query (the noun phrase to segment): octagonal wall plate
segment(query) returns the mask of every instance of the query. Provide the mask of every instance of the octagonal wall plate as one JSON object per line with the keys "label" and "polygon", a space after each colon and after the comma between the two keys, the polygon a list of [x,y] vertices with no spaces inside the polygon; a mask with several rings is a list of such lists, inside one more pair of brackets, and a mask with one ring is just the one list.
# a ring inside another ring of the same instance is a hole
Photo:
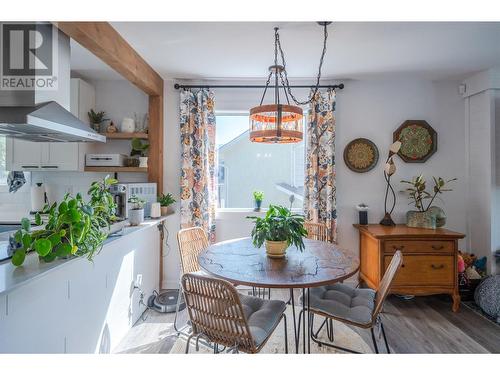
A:
{"label": "octagonal wall plate", "polygon": [[398,154],[402,160],[408,163],[423,163],[429,159],[437,150],[437,132],[424,120],[406,120],[393,134],[393,141],[400,141],[402,144]]}

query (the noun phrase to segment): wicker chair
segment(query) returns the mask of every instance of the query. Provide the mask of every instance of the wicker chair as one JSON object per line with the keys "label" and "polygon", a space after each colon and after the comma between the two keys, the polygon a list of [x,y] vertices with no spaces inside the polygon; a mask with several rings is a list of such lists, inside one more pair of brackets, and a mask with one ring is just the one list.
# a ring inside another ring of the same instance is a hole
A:
{"label": "wicker chair", "polygon": [[206,339],[214,344],[214,353],[218,353],[218,345],[222,345],[234,352],[256,353],[260,351],[283,318],[284,323],[285,339],[285,352],[288,353],[287,334],[287,325],[285,313],[286,305],[283,301],[262,299],[238,294],[234,286],[225,280],[217,279],[195,273],[187,273],[182,276],[182,284],[187,308],[193,331],[187,340],[186,353],[188,353],[191,339],[196,338],[196,348],[200,338]]}
{"label": "wicker chair", "polygon": [[305,221],[304,226],[308,233],[307,238],[326,242],[330,242],[329,235],[328,227],[325,224],[321,223],[306,222]]}
{"label": "wicker chair", "polygon": [[[318,335],[325,324],[330,342],[334,342],[333,331],[333,320],[337,320],[343,323],[366,329],[370,329],[375,352],[380,353],[375,338],[374,327],[379,326],[385,342],[387,353],[390,353],[386,335],[382,322],[380,318],[380,313],[393,281],[403,261],[402,255],[400,251],[396,251],[383,277],[378,292],[371,289],[363,289],[353,288],[345,284],[335,284],[331,286],[312,288],[309,293],[309,306],[311,326],[315,315],[323,316],[325,319],[315,334],[312,329],[310,333],[312,340],[320,345],[324,345],[346,351],[352,353],[358,353],[350,349],[324,342],[318,340]],[[299,331],[300,329],[300,315],[305,312],[301,311],[299,315]]]}
{"label": "wicker chair", "polygon": [[[192,228],[181,229],[177,234],[177,238],[180,257],[181,271],[181,275],[191,272],[201,272],[198,260],[198,254],[209,246],[208,239],[204,230],[200,227],[190,227]],[[174,320],[174,329],[179,335],[183,328],[177,328],[177,319],[182,298],[178,297]],[[180,289],[179,294],[182,292]]]}

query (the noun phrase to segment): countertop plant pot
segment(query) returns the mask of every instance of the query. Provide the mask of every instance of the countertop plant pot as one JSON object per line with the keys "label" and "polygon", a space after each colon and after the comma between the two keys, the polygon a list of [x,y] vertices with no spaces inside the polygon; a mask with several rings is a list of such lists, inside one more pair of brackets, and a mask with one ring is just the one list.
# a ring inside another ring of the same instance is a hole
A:
{"label": "countertop plant pot", "polygon": [[427,211],[423,212],[419,211],[408,211],[406,215],[406,225],[409,227],[423,228],[432,229],[436,229],[436,216],[431,212]]}
{"label": "countertop plant pot", "polygon": [[143,208],[141,209],[130,209],[129,212],[129,217],[128,219],[131,226],[137,226],[141,224],[144,220],[144,210]]}
{"label": "countertop plant pot", "polygon": [[148,157],[139,157],[139,167],[142,168],[147,168],[148,166]]}
{"label": "countertop plant pot", "polygon": [[254,201],[255,207],[254,206],[254,211],[257,212],[261,210],[262,201]]}
{"label": "countertop plant pot", "polygon": [[288,244],[287,241],[272,241],[266,240],[265,242],[266,252],[268,257],[273,258],[284,258],[286,253],[286,249],[288,248]]}
{"label": "countertop plant pot", "polygon": [[161,206],[161,214],[162,216],[166,216],[174,212],[173,208],[170,206]]}

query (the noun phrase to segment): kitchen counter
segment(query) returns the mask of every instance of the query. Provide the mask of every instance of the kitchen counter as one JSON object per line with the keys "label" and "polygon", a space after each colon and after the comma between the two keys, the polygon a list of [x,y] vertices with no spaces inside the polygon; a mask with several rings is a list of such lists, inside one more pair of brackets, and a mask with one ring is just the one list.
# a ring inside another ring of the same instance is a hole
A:
{"label": "kitchen counter", "polygon": [[[90,262],[84,257],[73,257],[66,259],[57,259],[53,262],[47,263],[40,261],[36,253],[32,252],[26,256],[24,264],[20,267],[16,267],[11,263],[10,259],[0,262],[0,296],[9,292],[38,278],[42,277],[48,273],[74,262]],[[139,232],[156,225],[164,221],[167,217],[161,217],[157,219],[151,219],[145,220],[140,226],[129,226],[125,227],[120,235],[113,235],[107,238],[104,243],[101,252],[106,252],[106,246],[113,242],[124,238],[133,233]],[[8,241],[8,237],[12,232],[5,232],[0,234],[0,241]]]}

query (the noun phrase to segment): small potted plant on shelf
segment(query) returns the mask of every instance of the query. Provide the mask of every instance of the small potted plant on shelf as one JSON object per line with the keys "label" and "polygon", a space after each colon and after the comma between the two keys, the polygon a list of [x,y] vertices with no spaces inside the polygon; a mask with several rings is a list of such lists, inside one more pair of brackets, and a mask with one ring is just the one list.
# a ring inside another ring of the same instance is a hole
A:
{"label": "small potted plant on shelf", "polygon": [[275,205],[270,205],[266,214],[263,218],[255,217],[246,217],[254,220],[255,225],[251,233],[254,246],[259,248],[265,243],[267,256],[274,258],[283,258],[288,247],[292,245],[296,247],[302,252],[304,248],[303,237],[307,236],[307,232],[304,226],[304,215],[294,214],[286,207]]}
{"label": "small potted plant on shelf", "polygon": [[158,202],[160,203],[161,209],[161,214],[162,216],[166,216],[168,214],[173,212],[172,208],[170,206],[174,203],[176,202],[171,193],[166,193],[168,194],[162,194],[162,195],[158,197]]}
{"label": "small potted plant on shelf", "polygon": [[128,200],[131,205],[128,213],[129,215],[129,224],[132,226],[137,226],[141,224],[144,220],[144,206],[146,201],[140,198],[133,194]]}
{"label": "small potted plant on shelf", "polygon": [[100,128],[102,123],[108,119],[105,119],[105,115],[106,115],[104,111],[96,112],[92,109],[88,112],[88,115],[90,123],[91,128],[97,132],[100,132]]}
{"label": "small potted plant on shelf", "polygon": [[138,138],[133,138],[131,142],[132,150],[130,156],[139,156],[139,167],[144,168],[146,168],[148,164],[148,156],[149,144],[147,143],[142,143],[142,141]]}
{"label": "small potted plant on shelf", "polygon": [[400,182],[411,186],[404,191],[408,193],[409,204],[413,204],[417,210],[411,210],[406,213],[406,225],[410,227],[418,227],[434,229],[445,225],[446,221],[446,216],[443,210],[439,207],[432,205],[436,197],[446,191],[452,191],[452,189],[445,188],[446,185],[451,182],[457,180],[456,178],[445,180],[440,177],[433,177],[434,186],[431,194],[426,189],[426,181],[422,174],[409,181],[403,180]]}
{"label": "small potted plant on shelf", "polygon": [[255,206],[254,211],[260,211],[261,209],[262,202],[264,197],[264,193],[261,191],[255,191],[254,190],[253,195]]}

